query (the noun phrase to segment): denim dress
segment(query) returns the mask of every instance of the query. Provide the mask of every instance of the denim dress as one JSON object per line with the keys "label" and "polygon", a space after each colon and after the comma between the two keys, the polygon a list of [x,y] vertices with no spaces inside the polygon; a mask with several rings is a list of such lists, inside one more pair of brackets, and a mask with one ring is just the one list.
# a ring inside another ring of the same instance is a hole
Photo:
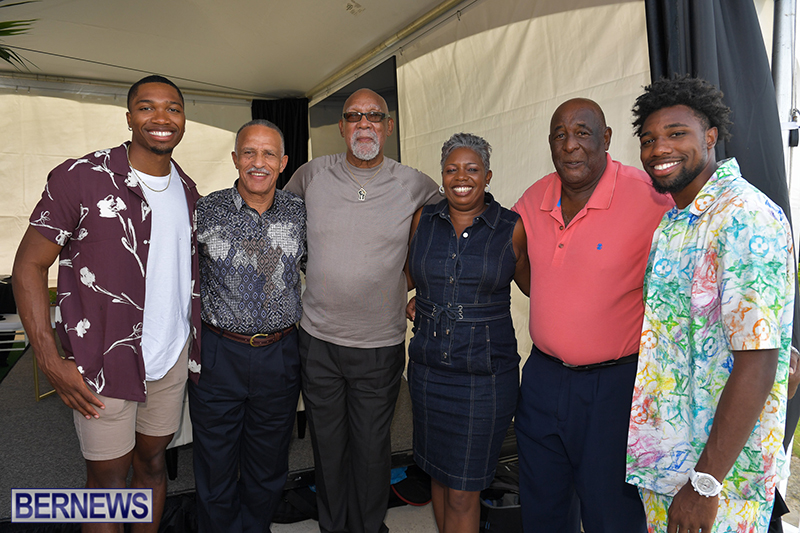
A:
{"label": "denim dress", "polygon": [[514,276],[516,261],[512,243],[513,230],[520,216],[500,206],[490,194],[486,194],[487,209],[457,238],[451,222],[446,201],[424,208],[416,231],[410,243],[409,262],[411,276],[416,285],[416,313],[413,336],[408,348],[409,355],[408,376],[413,413],[413,447],[415,462],[436,480],[453,489],[471,491],[483,490],[492,481],[500,449],[515,409],[519,385],[519,357],[510,311],[510,285]]}

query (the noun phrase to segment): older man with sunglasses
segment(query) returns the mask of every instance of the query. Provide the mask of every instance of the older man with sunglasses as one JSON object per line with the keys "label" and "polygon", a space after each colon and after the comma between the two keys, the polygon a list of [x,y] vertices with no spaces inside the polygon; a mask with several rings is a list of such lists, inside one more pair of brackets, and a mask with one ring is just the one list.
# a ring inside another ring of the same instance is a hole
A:
{"label": "older man with sunglasses", "polygon": [[316,158],[298,169],[284,189],[305,198],[308,217],[308,259],[302,317],[299,330],[303,393],[314,450],[319,522],[321,532],[376,533],[389,530],[383,525],[390,487],[391,449],[390,428],[404,364],[406,281],[403,271],[412,216],[419,207],[438,200],[437,186],[427,175],[384,156],[384,143],[395,127],[383,98],[369,89],[359,89],[346,100],[339,126],[348,150],[344,153]]}

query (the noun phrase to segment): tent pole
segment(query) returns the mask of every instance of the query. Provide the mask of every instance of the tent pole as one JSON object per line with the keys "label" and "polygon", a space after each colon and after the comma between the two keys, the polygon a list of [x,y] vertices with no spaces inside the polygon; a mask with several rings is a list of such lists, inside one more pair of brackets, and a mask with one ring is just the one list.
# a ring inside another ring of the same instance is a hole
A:
{"label": "tent pole", "polygon": [[788,141],[790,129],[794,129],[798,126],[791,127],[788,123],[793,122],[797,119],[793,101],[794,69],[795,60],[794,53],[794,48],[796,21],[796,0],[774,0],[774,12],[772,58],[772,74],[776,95],[776,101],[782,128],[782,134],[786,167],[787,185],[791,186],[791,152]]}

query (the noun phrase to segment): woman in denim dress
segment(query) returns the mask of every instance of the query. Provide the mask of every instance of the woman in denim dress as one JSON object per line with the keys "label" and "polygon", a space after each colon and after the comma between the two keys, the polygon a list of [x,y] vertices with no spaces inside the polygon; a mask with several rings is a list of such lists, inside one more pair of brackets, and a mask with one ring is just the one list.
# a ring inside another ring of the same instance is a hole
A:
{"label": "woman in denim dress", "polygon": [[524,228],[518,215],[500,206],[489,193],[492,173],[489,169],[490,145],[483,139],[471,134],[460,133],[452,136],[442,147],[442,194],[447,198],[436,205],[424,206],[413,217],[408,264],[409,287],[417,287],[415,303],[408,306],[414,321],[414,336],[409,345],[408,377],[413,413],[415,463],[431,475],[433,506],[439,532],[478,532],[480,512],[479,493],[492,482],[501,445],[515,410],[519,383],[519,358],[510,311],[510,284],[513,279],[527,296],[530,276]]}

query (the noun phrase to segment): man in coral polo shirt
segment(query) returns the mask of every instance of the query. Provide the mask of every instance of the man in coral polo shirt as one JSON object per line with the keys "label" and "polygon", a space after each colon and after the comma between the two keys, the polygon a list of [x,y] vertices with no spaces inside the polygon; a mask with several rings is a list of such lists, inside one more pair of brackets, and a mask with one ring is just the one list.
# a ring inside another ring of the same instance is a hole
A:
{"label": "man in coral polo shirt", "polygon": [[572,99],[558,106],[551,120],[549,142],[556,172],[535,182],[513,207],[522,217],[528,237],[528,252],[531,265],[530,332],[534,346],[525,366],[515,422],[520,460],[520,479],[524,531],[579,533],[582,519],[585,532],[645,532],[645,514],[635,487],[625,484],[626,437],[643,314],[642,285],[652,234],[664,212],[673,204],[668,196],[656,193],[645,173],[612,160],[607,153],[612,133],[599,106],[589,99]]}

